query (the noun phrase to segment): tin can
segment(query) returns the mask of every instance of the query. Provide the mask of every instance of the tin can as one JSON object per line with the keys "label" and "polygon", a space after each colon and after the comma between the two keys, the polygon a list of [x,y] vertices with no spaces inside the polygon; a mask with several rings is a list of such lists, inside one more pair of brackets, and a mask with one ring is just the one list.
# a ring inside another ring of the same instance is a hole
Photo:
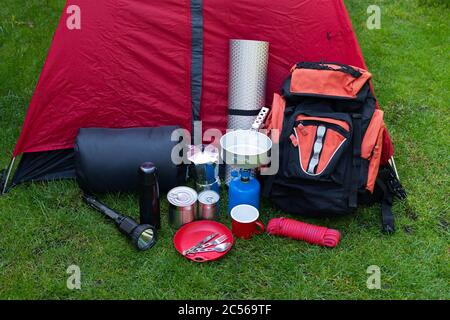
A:
{"label": "tin can", "polygon": [[169,204],[169,223],[172,227],[178,229],[183,225],[195,221],[197,214],[197,207],[196,203],[198,198],[198,194],[194,189],[187,187],[181,186],[173,189],[168,193],[167,197]]}
{"label": "tin can", "polygon": [[220,216],[219,203],[220,197],[218,193],[212,190],[207,190],[199,194],[198,199],[198,218],[205,220],[217,220]]}

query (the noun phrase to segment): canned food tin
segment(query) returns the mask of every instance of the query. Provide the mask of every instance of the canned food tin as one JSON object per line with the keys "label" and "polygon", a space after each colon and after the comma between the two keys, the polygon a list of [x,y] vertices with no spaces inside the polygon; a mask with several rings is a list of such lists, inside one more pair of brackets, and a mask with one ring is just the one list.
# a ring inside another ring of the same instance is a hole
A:
{"label": "canned food tin", "polygon": [[199,205],[198,214],[199,219],[210,220],[216,220],[220,217],[219,203],[220,197],[218,193],[212,190],[207,190],[199,194],[198,199],[198,207]]}
{"label": "canned food tin", "polygon": [[198,196],[197,192],[193,189],[188,187],[177,187],[168,192],[167,198],[169,203],[169,224],[173,227],[177,229],[183,225],[192,222],[196,219],[197,211],[197,206],[196,204]]}

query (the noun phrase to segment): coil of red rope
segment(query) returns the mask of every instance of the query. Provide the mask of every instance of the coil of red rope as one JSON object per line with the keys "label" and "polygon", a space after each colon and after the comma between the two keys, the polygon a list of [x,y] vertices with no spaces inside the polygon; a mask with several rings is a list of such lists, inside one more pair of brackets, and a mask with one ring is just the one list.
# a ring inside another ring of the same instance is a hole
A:
{"label": "coil of red rope", "polygon": [[309,224],[286,218],[277,218],[269,221],[267,228],[267,232],[272,235],[281,236],[303,241],[313,244],[329,247],[336,247],[340,240],[340,232],[336,230]]}

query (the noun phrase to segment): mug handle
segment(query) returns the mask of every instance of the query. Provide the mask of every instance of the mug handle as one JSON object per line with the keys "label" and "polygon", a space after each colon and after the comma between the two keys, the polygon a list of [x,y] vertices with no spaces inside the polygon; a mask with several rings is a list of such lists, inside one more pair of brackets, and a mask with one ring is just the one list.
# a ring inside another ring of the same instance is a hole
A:
{"label": "mug handle", "polygon": [[265,228],[264,224],[260,221],[258,221],[260,220],[256,221],[257,231],[256,229],[255,234],[260,234],[264,233],[265,229]]}

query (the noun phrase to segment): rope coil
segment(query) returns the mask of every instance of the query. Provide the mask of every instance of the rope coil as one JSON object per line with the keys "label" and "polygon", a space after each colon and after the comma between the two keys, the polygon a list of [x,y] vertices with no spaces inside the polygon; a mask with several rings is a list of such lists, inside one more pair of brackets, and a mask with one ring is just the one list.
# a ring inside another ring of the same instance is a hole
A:
{"label": "rope coil", "polygon": [[291,238],[297,240],[305,241],[312,244],[329,247],[336,247],[340,240],[340,232],[336,230],[309,224],[286,218],[277,218],[269,221],[267,231],[269,234]]}

